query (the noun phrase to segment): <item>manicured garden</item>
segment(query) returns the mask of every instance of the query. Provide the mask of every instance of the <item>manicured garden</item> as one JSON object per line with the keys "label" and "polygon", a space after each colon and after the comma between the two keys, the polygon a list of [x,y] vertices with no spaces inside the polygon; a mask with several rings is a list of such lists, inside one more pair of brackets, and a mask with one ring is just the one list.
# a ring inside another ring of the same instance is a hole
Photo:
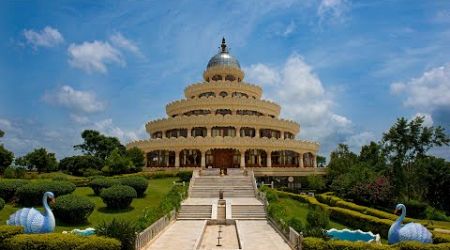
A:
{"label": "manicured garden", "polygon": [[[77,225],[68,225],[59,221],[57,223],[56,231],[73,230],[71,229],[78,228],[91,227],[99,224],[104,221],[108,221],[114,218],[119,219],[124,219],[134,221],[136,221],[142,213],[144,208],[148,208],[157,207],[164,196],[168,193],[172,186],[174,181],[179,178],[165,178],[163,179],[155,179],[149,180],[149,184],[144,197],[133,199],[133,200],[129,208],[122,209],[118,210],[108,209],[99,196],[95,196],[93,190],[89,187],[80,187],[76,188],[73,194],[86,197],[95,204],[95,208],[89,217],[88,222]],[[3,225],[10,215],[21,207],[16,207],[11,204],[6,204],[4,208],[0,212],[0,221]]]}

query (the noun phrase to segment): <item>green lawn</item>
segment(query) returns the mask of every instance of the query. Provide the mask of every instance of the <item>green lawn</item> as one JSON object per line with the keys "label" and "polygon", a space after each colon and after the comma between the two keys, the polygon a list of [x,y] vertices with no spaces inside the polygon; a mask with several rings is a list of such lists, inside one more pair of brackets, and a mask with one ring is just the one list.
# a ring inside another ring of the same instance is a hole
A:
{"label": "green lawn", "polygon": [[[308,204],[297,201],[292,199],[286,198],[280,198],[276,203],[281,205],[286,208],[286,212],[289,219],[293,217],[296,217],[301,220],[304,225],[308,224],[307,223],[306,218],[307,218],[307,214],[309,210]],[[331,220],[330,221],[329,228],[335,228],[337,229],[350,228],[338,223]]]}
{"label": "green lawn", "polygon": [[[165,178],[163,179],[155,179],[149,180],[149,186],[145,194],[146,197],[134,199],[129,209],[114,211],[108,210],[100,197],[95,196],[91,188],[87,187],[83,187],[77,188],[74,192],[74,194],[85,196],[92,200],[96,205],[95,209],[88,219],[90,222],[83,225],[71,226],[67,226],[62,223],[57,221],[56,231],[71,230],[75,228],[83,228],[97,225],[103,221],[111,220],[114,218],[119,218],[131,221],[137,220],[145,207],[157,207],[164,196],[171,189],[173,181],[177,180],[179,178]],[[18,208],[7,204],[0,212],[0,224],[5,224],[10,214],[14,213]]]}

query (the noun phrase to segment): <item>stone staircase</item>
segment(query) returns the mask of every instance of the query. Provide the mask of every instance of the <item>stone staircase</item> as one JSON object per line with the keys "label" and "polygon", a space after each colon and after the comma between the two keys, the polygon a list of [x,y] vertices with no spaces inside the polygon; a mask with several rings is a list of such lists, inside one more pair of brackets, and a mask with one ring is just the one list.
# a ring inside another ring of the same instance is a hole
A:
{"label": "stone staircase", "polygon": [[194,182],[190,191],[190,198],[219,198],[219,192],[222,191],[224,192],[224,198],[240,198],[255,197],[255,195],[251,177],[249,176],[241,176],[236,175],[232,176],[199,176],[193,179]]}
{"label": "stone staircase", "polygon": [[266,213],[263,205],[232,205],[232,218],[235,219],[266,219]]}
{"label": "stone staircase", "polygon": [[212,207],[211,205],[182,205],[178,215],[178,219],[183,220],[191,219],[195,220],[204,219],[211,219]]}

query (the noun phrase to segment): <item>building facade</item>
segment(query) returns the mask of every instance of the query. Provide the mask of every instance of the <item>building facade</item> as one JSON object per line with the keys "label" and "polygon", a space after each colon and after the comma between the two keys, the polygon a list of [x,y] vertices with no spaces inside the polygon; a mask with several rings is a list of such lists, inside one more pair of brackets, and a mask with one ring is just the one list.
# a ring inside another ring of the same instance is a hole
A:
{"label": "building facade", "polygon": [[253,168],[256,174],[266,176],[298,176],[321,171],[316,169],[316,157],[319,147],[319,143],[295,139],[300,131],[300,126],[296,122],[279,118],[281,108],[278,104],[261,99],[262,89],[258,86],[244,82],[244,73],[241,69],[238,60],[229,54],[225,40],[223,38],[220,51],[209,60],[207,67],[203,74],[203,81],[188,86],[184,89],[185,99],[175,101],[166,105],[167,118],[151,121],[146,124],[146,131],[151,135],[149,140],[131,142],[127,147],[137,147],[143,150],[146,156],[146,165],[149,169],[172,168],[219,168],[225,170],[229,168]]}

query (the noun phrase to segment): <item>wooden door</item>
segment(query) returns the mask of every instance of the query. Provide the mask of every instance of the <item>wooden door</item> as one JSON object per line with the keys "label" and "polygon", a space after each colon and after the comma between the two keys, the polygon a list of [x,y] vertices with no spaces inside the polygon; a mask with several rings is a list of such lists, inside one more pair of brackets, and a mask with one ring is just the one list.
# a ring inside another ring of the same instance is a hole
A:
{"label": "wooden door", "polygon": [[227,149],[217,149],[215,150],[214,151],[214,167],[216,167],[222,169],[226,175],[227,168],[228,168],[232,167],[233,163],[233,150]]}

